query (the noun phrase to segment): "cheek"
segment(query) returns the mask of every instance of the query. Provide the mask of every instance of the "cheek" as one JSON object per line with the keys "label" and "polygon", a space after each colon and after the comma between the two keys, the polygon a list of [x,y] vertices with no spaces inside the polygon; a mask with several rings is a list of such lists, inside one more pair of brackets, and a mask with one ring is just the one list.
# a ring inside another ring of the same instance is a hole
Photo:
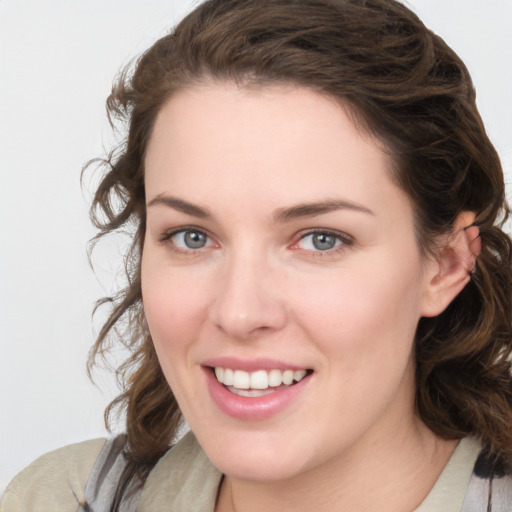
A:
{"label": "cheek", "polygon": [[200,328],[206,310],[204,290],[194,279],[194,275],[180,275],[147,262],[143,261],[142,270],[142,295],[145,314],[149,329],[158,355],[165,354],[171,354],[184,349],[191,338],[195,336]]}
{"label": "cheek", "polygon": [[187,398],[190,388],[190,377],[193,367],[193,341],[199,339],[204,309],[202,305],[200,290],[190,279],[182,279],[169,270],[156,266],[143,265],[142,280],[142,293],[145,316],[159,362],[166,379],[183,413],[187,416],[190,397]]}
{"label": "cheek", "polygon": [[335,286],[332,282],[316,283],[313,293],[303,300],[295,315],[302,329],[315,344],[323,359],[320,375],[326,390],[326,403],[336,404],[330,407],[331,421],[343,421],[347,429],[358,429],[392,407],[396,400],[408,409],[413,398],[414,380],[413,346],[416,327],[419,318],[418,311],[419,285],[414,271],[405,276],[402,271],[390,269],[386,272],[381,266],[376,272],[350,272]]}
{"label": "cheek", "polygon": [[310,339],[315,340],[321,351],[333,358],[338,358],[347,366],[357,367],[364,362],[372,361],[380,369],[388,363],[392,364],[400,352],[402,360],[409,357],[419,316],[421,284],[416,267],[403,270],[398,266],[383,265],[382,259],[379,266],[368,265],[361,271],[353,268],[340,274],[339,278],[319,280],[304,287],[309,292],[293,294],[297,297],[295,317],[304,330],[308,332]]}

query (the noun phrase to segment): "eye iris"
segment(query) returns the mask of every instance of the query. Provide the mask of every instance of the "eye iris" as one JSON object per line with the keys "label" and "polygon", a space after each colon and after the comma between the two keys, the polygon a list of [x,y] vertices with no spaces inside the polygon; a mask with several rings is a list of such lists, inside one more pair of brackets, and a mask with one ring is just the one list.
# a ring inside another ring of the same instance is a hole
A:
{"label": "eye iris", "polygon": [[187,231],[184,235],[184,241],[187,247],[191,249],[198,249],[204,247],[206,243],[206,237],[204,234],[192,231]]}
{"label": "eye iris", "polygon": [[327,250],[331,249],[335,246],[336,242],[336,237],[332,235],[324,234],[320,233],[313,235],[312,243],[316,250]]}

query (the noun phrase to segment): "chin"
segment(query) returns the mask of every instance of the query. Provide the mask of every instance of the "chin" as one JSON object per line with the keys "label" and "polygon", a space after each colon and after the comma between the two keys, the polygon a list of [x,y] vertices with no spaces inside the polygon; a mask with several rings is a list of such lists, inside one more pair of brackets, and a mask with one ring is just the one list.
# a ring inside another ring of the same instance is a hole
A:
{"label": "chin", "polygon": [[286,480],[304,471],[307,455],[304,450],[299,447],[305,444],[290,441],[288,433],[284,436],[261,432],[246,432],[234,433],[230,432],[229,435],[217,436],[211,436],[210,439],[215,441],[211,447],[208,443],[204,443],[198,438],[211,462],[223,473],[235,479],[265,482]]}
{"label": "chin", "polygon": [[221,472],[232,478],[239,480],[257,482],[271,482],[284,481],[294,477],[302,472],[299,468],[294,466],[293,461],[278,460],[282,458],[276,456],[269,460],[262,461],[260,457],[239,457],[229,459],[225,457],[218,461],[212,460],[215,466],[219,468]]}

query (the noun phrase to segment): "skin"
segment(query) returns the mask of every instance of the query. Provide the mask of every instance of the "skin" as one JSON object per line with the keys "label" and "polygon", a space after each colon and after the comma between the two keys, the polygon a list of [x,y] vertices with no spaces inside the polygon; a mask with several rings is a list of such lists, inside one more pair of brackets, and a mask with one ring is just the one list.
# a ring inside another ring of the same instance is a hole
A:
{"label": "skin", "polygon": [[[390,178],[390,162],[379,142],[357,129],[341,105],[307,89],[280,86],[246,89],[227,83],[214,83],[178,92],[161,108],[149,144],[146,159],[147,227],[142,260],[142,291],[146,317],[162,369],[190,426],[209,458],[226,475],[215,510],[282,510],[285,503],[292,510],[405,511],[414,509],[425,498],[457,444],[437,438],[414,413],[414,334],[419,317],[439,314],[467,282],[467,268],[473,262],[462,230],[472,219],[461,217],[456,246],[440,251],[437,257],[422,257],[415,236],[412,204]],[[271,358],[314,371],[303,390],[285,409],[262,421],[245,421],[225,415],[212,400],[206,385],[204,361],[222,355],[242,359]],[[348,203],[329,212],[275,219],[285,208],[334,200]],[[315,248],[310,230],[326,230],[335,235],[335,247],[327,251]],[[188,248],[179,229],[207,234],[204,248]],[[178,205],[175,199],[200,207],[207,216]]]}

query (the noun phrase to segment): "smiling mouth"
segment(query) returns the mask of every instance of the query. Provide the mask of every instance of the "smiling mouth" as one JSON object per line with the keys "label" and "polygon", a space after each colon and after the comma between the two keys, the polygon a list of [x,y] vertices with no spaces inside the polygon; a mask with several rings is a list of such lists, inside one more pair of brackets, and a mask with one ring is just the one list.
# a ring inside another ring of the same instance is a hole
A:
{"label": "smiling mouth", "polygon": [[276,369],[268,370],[258,370],[253,372],[249,372],[241,370],[235,370],[228,368],[216,367],[212,369],[218,382],[222,384],[228,391],[239,396],[250,397],[260,397],[294,385],[310,375],[314,371],[305,369],[299,370],[282,370]]}

